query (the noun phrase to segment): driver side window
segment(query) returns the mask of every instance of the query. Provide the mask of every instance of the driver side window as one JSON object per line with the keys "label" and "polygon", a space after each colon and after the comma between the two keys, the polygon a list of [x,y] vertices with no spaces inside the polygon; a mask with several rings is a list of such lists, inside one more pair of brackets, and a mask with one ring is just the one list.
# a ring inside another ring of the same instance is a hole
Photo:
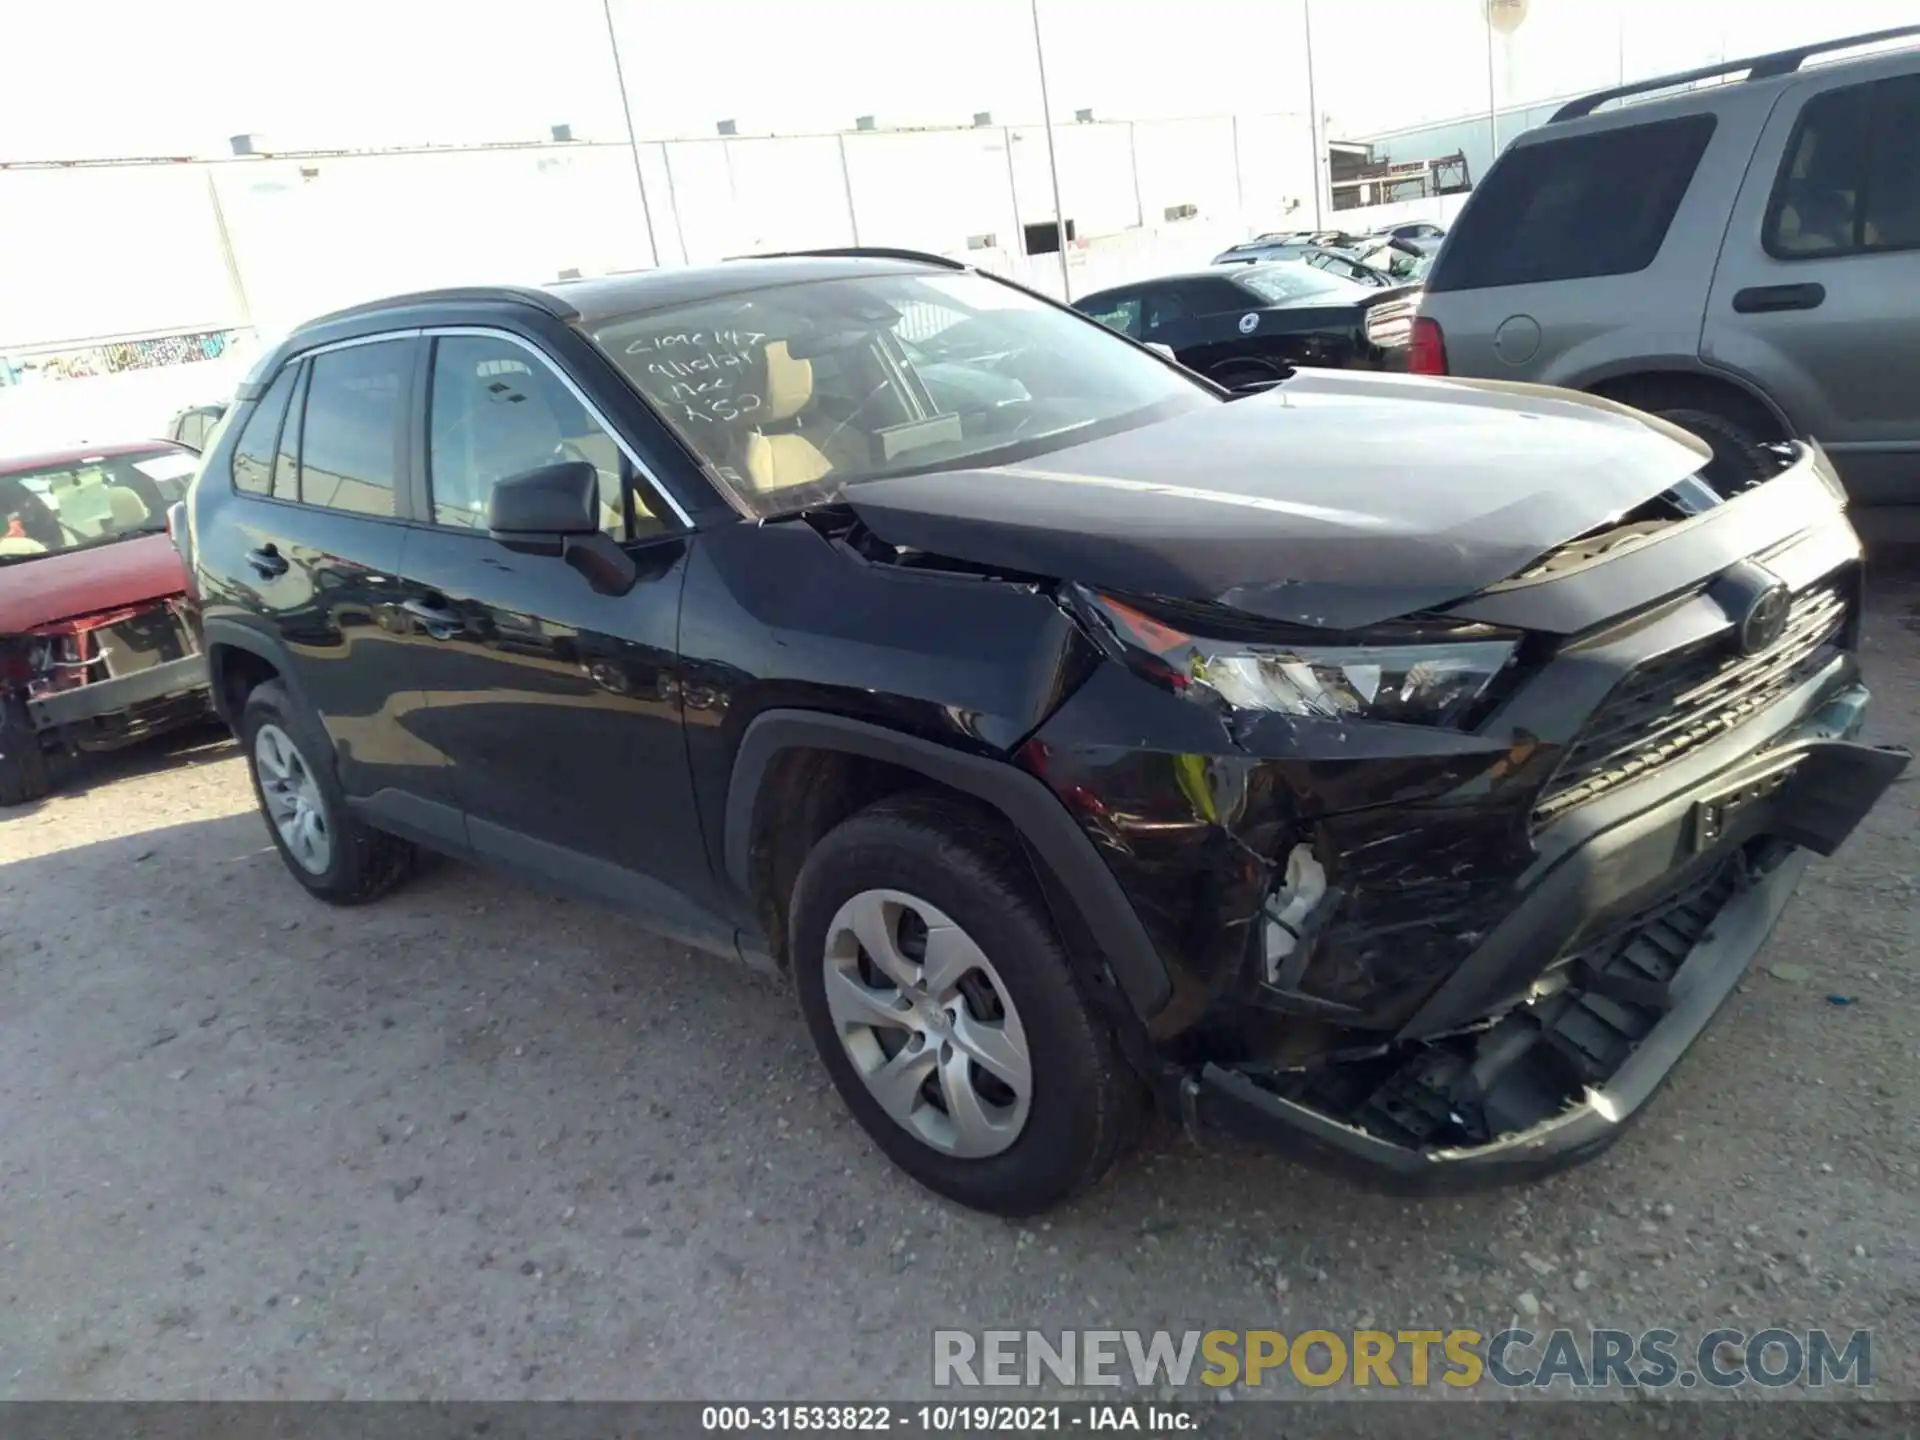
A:
{"label": "driver side window", "polygon": [[[622,511],[623,458],[617,443],[540,357],[504,337],[458,335],[436,340],[432,374],[428,456],[430,501],[435,524],[485,530],[491,489],[501,479],[554,462],[585,460],[594,466],[600,481],[602,531],[617,541],[629,537]],[[647,533],[660,528],[641,496],[633,495],[636,532]]]}

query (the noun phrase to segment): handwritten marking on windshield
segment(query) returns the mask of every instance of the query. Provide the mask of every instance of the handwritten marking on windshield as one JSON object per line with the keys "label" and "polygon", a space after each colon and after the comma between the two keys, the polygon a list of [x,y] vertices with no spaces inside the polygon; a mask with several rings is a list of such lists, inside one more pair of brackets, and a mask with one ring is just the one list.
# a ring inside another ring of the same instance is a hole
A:
{"label": "handwritten marking on windshield", "polygon": [[1000,473],[1060,483],[1085,485],[1140,494],[1158,494],[1176,498],[1216,503],[1351,526],[1379,529],[1401,528],[1391,519],[1376,515],[1268,497],[1163,483],[1039,470],[1020,467],[1000,467]]}
{"label": "handwritten marking on windshield", "polygon": [[752,348],[767,338],[764,332],[734,329],[711,331],[678,332],[653,335],[635,340],[626,347],[626,353],[632,355],[685,348],[700,350]]}

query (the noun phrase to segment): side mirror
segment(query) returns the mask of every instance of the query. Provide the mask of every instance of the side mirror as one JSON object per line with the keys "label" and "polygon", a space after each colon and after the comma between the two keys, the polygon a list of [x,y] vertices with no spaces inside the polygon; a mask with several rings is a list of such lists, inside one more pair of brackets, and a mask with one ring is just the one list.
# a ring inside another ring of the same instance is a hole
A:
{"label": "side mirror", "polygon": [[521,549],[528,553],[559,553],[564,538],[598,531],[599,492],[597,471],[585,461],[567,461],[550,464],[504,478],[496,483],[489,498],[488,523],[493,538],[513,549]]}
{"label": "side mirror", "polygon": [[617,595],[629,592],[638,579],[638,567],[622,548],[600,529],[599,475],[594,466],[584,461],[557,462],[498,480],[489,498],[488,527],[493,539],[515,553],[561,557],[600,593]]}

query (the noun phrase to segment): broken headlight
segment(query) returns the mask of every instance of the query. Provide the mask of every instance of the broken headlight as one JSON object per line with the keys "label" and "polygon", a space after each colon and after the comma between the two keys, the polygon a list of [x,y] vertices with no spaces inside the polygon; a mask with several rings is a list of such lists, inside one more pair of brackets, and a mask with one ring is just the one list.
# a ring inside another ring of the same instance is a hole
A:
{"label": "broken headlight", "polygon": [[1388,633],[1343,644],[1293,644],[1265,640],[1199,637],[1109,596],[1088,596],[1133,664],[1187,697],[1244,712],[1272,712],[1317,719],[1355,719],[1438,726],[1460,724],[1514,657],[1517,639],[1483,626],[1463,626],[1450,632],[1402,640]]}

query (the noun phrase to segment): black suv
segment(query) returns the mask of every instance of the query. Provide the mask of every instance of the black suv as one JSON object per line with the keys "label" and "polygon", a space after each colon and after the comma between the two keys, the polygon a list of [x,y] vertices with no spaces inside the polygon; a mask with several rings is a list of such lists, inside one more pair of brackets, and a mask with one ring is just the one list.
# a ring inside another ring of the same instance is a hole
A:
{"label": "black suv", "polygon": [[624,905],[686,944],[785,966],[835,1085],[880,1146],[919,1180],[965,1203],[1012,1214],[1051,1205],[1097,1177],[1128,1141],[1148,1095],[1192,1126],[1225,1125],[1404,1184],[1520,1175],[1604,1144],[1711,1017],[1785,904],[1808,850],[1830,854],[1907,762],[1851,741],[1866,702],[1855,660],[1861,553],[1824,457],[1795,449],[1771,479],[1729,498],[1698,481],[1704,446],[1621,405],[1539,388],[1312,370],[1239,401],[1145,347],[1004,281],[909,252],[830,252],[562,284],[413,294],[320,319],[291,335],[251,375],[193,488],[187,534],[213,680],[290,873],[322,900],[364,902],[398,882],[419,844]]}

